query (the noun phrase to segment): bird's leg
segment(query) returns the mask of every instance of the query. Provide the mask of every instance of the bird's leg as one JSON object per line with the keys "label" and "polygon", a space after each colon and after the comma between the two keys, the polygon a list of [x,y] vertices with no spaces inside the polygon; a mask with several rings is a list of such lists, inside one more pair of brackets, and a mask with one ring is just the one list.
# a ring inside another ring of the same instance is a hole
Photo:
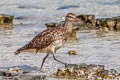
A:
{"label": "bird's leg", "polygon": [[40,69],[40,72],[46,59],[49,55],[48,53],[43,59],[42,62]]}
{"label": "bird's leg", "polygon": [[65,63],[57,59],[56,58],[54,55],[55,54],[52,54],[54,59],[55,60],[65,65],[66,67],[67,63]]}
{"label": "bird's leg", "polygon": [[36,54],[37,54],[39,49],[36,49]]}

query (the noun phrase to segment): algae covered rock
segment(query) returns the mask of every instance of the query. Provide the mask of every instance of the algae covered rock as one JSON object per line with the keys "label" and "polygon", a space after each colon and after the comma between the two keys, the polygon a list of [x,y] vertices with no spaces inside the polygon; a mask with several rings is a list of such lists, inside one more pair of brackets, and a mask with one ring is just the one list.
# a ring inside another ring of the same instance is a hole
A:
{"label": "algae covered rock", "polygon": [[58,26],[58,24],[56,23],[47,23],[45,24],[48,29],[50,29]]}
{"label": "algae covered rock", "polygon": [[107,22],[107,25],[110,31],[114,31],[115,30],[116,20],[112,19],[113,18],[108,18],[106,22]]}
{"label": "algae covered rock", "polygon": [[81,19],[82,19],[85,24],[82,26],[84,30],[85,29],[87,28],[88,29],[95,29],[96,27],[96,23],[95,25],[96,20],[95,15],[89,14],[86,15],[86,14],[81,15],[83,14],[76,16]]}
{"label": "algae covered rock", "polygon": [[120,20],[119,18],[116,22],[116,31],[120,32]]}
{"label": "algae covered rock", "polygon": [[12,30],[13,28],[13,22],[14,16],[4,15],[5,14],[0,14],[0,30]]}
{"label": "algae covered rock", "polygon": [[117,16],[112,18],[116,20],[116,24],[115,28],[117,32],[120,32],[120,16]]}
{"label": "algae covered rock", "polygon": [[69,56],[76,55],[77,55],[77,52],[75,50],[71,50],[68,52]]}
{"label": "algae covered rock", "polygon": [[96,26],[99,27],[100,30],[103,31],[115,31],[116,22],[117,21],[111,18],[100,18],[96,20]]}
{"label": "algae covered rock", "polygon": [[57,72],[52,75],[52,77],[61,79],[65,79],[78,80],[120,80],[120,76],[118,72],[117,71],[113,69],[107,70],[104,69],[104,65],[100,65],[90,64],[91,65],[83,64],[78,65],[76,64],[73,64],[69,65],[65,68],[59,68]]}
{"label": "algae covered rock", "polygon": [[46,74],[39,72],[27,72],[17,67],[13,68],[9,68],[8,71],[0,71],[0,80],[46,80]]}
{"label": "algae covered rock", "polygon": [[108,28],[106,18],[98,18],[100,19],[96,19],[96,27],[98,27],[100,31],[108,31]]}
{"label": "algae covered rock", "polygon": [[[96,18],[95,15],[89,14],[83,14],[76,16],[81,20],[78,22],[73,22],[73,32],[70,38],[68,39],[73,40],[77,40],[76,36],[76,32],[83,30],[89,30],[87,31],[94,30],[99,30],[100,32],[101,33],[114,31],[115,32],[120,32],[120,16],[113,17],[109,18]],[[45,24],[49,29],[54,27],[63,26],[64,22],[65,21],[62,21],[58,23],[49,23]]]}
{"label": "algae covered rock", "polygon": [[100,31],[115,31],[119,32],[120,30],[120,17],[118,15],[117,17],[107,18],[100,18],[96,19],[96,27],[98,27]]}
{"label": "algae covered rock", "polygon": [[[77,16],[80,20],[81,21],[73,22],[73,31],[85,30],[88,29],[86,30],[91,29],[95,29],[96,28],[95,25],[96,27],[96,22],[95,15],[90,14],[86,15],[84,14],[79,15]],[[65,21],[62,21],[58,23],[50,23],[44,24],[48,27],[46,28],[52,28],[58,26],[63,26],[64,22]]]}
{"label": "algae covered rock", "polygon": [[2,14],[0,16],[0,25],[13,25],[13,20],[14,16],[10,16]]}

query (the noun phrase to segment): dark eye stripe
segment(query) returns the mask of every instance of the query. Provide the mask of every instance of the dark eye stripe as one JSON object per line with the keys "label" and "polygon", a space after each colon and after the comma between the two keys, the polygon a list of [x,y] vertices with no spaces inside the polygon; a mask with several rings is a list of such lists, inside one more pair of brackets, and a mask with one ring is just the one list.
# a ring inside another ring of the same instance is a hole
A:
{"label": "dark eye stripe", "polygon": [[65,17],[72,18],[76,18],[72,16],[67,16]]}

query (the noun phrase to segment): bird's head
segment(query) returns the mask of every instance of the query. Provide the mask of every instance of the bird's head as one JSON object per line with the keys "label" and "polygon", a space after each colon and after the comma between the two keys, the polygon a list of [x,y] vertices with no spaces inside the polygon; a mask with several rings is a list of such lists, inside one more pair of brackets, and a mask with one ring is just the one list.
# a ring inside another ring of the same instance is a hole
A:
{"label": "bird's head", "polygon": [[76,16],[76,15],[72,13],[68,13],[65,18],[66,21],[77,22],[81,20]]}

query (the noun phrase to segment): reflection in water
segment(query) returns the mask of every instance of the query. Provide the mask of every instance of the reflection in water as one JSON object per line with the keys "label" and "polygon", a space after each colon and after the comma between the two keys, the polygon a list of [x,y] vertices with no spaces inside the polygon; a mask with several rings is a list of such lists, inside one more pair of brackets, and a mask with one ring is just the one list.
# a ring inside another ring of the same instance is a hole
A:
{"label": "reflection in water", "polygon": [[104,33],[105,35],[107,32],[100,31],[96,31],[97,38],[105,37]]}
{"label": "reflection in water", "polygon": [[118,37],[120,34],[120,32],[107,31],[98,31],[100,30],[96,31],[97,38],[109,37],[112,36],[120,38]]}
{"label": "reflection in water", "polygon": [[13,30],[13,25],[0,25],[0,31],[9,30]]}

